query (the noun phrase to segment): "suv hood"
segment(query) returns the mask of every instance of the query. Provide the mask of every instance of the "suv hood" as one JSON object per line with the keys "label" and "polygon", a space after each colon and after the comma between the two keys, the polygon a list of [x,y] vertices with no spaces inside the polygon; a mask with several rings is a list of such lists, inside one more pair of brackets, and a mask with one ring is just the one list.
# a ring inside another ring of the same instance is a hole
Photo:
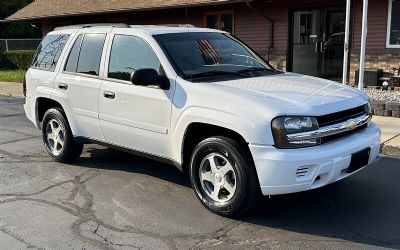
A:
{"label": "suv hood", "polygon": [[335,82],[314,77],[291,73],[257,77],[221,82],[215,82],[211,84],[222,88],[228,91],[232,91],[242,95],[246,95],[254,100],[257,100],[261,104],[266,105],[288,115],[292,114],[319,115],[336,112],[365,104],[368,99],[364,93],[351,87]]}

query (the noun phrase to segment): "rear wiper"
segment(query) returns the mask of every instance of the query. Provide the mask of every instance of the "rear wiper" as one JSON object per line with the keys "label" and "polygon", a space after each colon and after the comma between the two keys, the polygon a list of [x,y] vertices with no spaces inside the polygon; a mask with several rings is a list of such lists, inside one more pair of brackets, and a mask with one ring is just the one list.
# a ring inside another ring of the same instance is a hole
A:
{"label": "rear wiper", "polygon": [[249,67],[251,68],[247,68],[242,70],[237,71],[237,73],[246,73],[251,72],[262,71],[277,72],[277,71],[272,69],[260,67]]}
{"label": "rear wiper", "polygon": [[194,74],[187,77],[185,78],[188,79],[199,78],[203,77],[214,76],[228,75],[232,75],[236,76],[245,77],[244,75],[239,72],[222,71],[216,70],[212,70],[214,71],[208,71]]}

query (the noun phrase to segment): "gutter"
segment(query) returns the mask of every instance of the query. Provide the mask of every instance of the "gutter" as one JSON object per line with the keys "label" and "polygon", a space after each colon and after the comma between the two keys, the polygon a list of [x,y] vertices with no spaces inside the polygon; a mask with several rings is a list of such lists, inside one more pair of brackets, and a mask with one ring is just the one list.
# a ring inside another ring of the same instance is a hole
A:
{"label": "gutter", "polygon": [[271,41],[269,46],[268,49],[267,61],[269,62],[270,60],[271,53],[274,46],[274,30],[275,26],[274,24],[274,20],[268,16],[264,13],[255,8],[252,4],[255,0],[247,0],[246,3],[247,7],[251,10],[257,14],[262,16],[263,17],[269,22],[271,26],[270,33]]}

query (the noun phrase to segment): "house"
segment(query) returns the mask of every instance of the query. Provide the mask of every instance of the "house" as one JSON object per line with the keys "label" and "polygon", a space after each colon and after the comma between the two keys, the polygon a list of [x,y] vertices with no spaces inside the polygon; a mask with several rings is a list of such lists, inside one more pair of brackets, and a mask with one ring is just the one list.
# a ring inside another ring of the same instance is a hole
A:
{"label": "house", "polygon": [[[44,34],[59,26],[86,23],[98,23],[113,22],[135,24],[167,24],[188,23],[201,27],[208,27],[229,31],[254,49],[274,66],[279,69],[312,75],[340,81],[343,73],[346,12],[346,0],[151,0],[141,1],[119,0],[108,1],[104,0],[37,0],[4,20],[8,22],[29,22],[40,26]],[[391,72],[393,67],[400,67],[400,0],[369,0],[368,17],[368,36],[366,46],[365,68],[382,69],[386,72]],[[363,0],[351,0],[350,12],[351,16],[350,29],[348,82],[353,85],[356,83],[356,71],[359,67],[363,9]]]}

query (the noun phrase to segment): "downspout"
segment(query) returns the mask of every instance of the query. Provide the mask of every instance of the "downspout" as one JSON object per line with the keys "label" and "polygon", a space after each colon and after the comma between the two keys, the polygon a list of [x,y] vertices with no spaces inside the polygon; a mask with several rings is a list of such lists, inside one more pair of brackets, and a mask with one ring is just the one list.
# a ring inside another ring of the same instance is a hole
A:
{"label": "downspout", "polygon": [[367,38],[368,22],[368,0],[363,0],[363,8],[362,27],[362,35],[361,39],[360,56],[360,65],[359,78],[358,89],[363,91],[364,87],[364,82],[365,62],[366,42]]}
{"label": "downspout", "polygon": [[274,46],[274,20],[262,12],[252,6],[251,3],[255,1],[256,0],[247,0],[246,3],[248,8],[257,14],[261,15],[263,17],[269,22],[271,26],[270,33],[271,41],[269,46],[268,49],[267,61],[269,62],[270,60],[271,53]]}

